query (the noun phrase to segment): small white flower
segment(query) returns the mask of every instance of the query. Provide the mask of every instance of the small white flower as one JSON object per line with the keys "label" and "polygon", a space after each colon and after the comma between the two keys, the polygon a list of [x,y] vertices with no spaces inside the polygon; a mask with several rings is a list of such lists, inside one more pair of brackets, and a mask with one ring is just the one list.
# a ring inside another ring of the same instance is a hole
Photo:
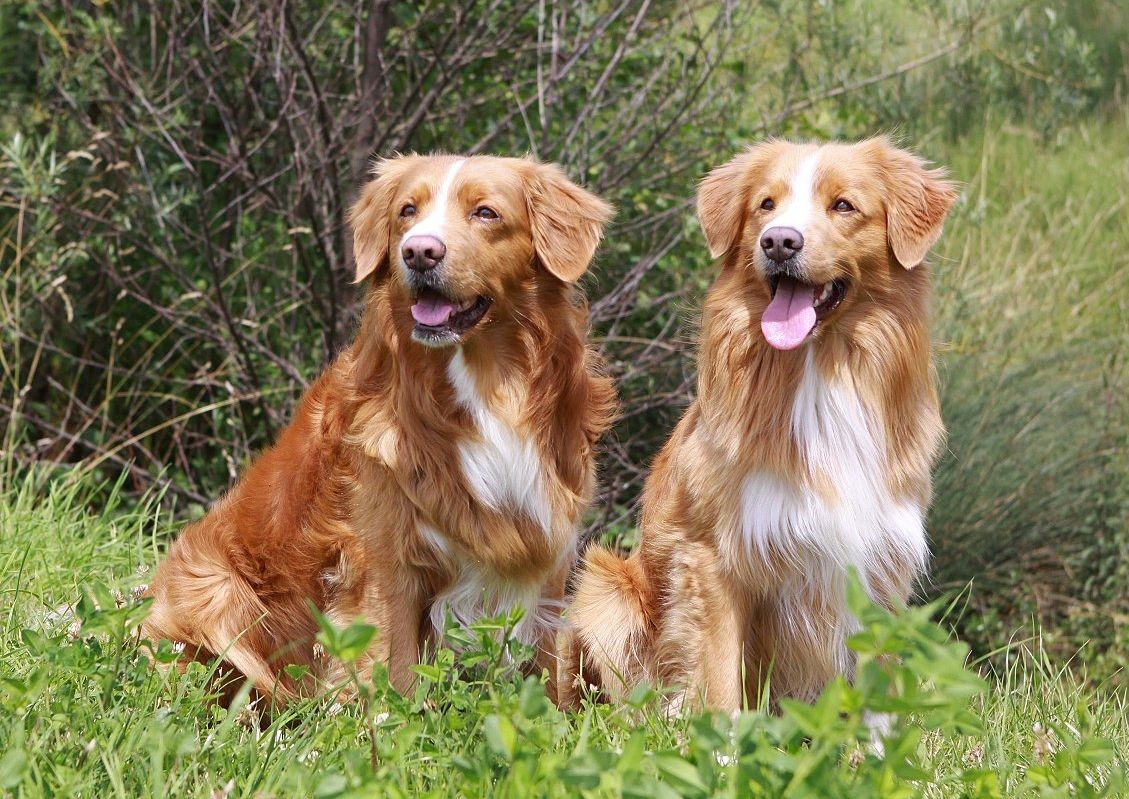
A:
{"label": "small white flower", "polygon": [[211,795],[211,799],[227,799],[234,790],[235,788],[235,781],[233,779],[228,781],[221,789],[214,790]]}
{"label": "small white flower", "polygon": [[1033,752],[1035,760],[1038,764],[1042,764],[1057,751],[1056,741],[1053,732],[1046,730],[1040,722],[1035,722],[1033,726],[1034,739],[1033,744]]}
{"label": "small white flower", "polygon": [[65,621],[69,622],[75,618],[73,605],[61,605],[48,612],[44,616],[44,625],[49,628],[59,626]]}
{"label": "small white flower", "polygon": [[250,704],[240,710],[235,718],[235,723],[244,728],[250,730],[256,730],[259,726],[259,720],[258,715]]}

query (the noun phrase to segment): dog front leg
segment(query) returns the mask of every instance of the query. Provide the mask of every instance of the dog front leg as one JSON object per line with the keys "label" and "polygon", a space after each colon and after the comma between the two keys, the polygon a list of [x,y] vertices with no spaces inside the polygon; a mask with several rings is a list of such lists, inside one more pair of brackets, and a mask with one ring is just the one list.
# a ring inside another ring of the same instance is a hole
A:
{"label": "dog front leg", "polygon": [[[546,692],[547,698],[559,707],[569,707],[576,701],[569,689],[569,675],[561,672],[564,668],[562,646],[567,643],[565,633],[561,629],[561,613],[564,603],[565,583],[570,566],[565,566],[557,571],[543,587],[540,612],[547,624],[542,625],[538,633],[533,665],[538,674],[547,670],[548,674]],[[530,608],[526,612],[534,612],[538,609]]]}
{"label": "dog front leg", "polygon": [[378,629],[375,643],[368,653],[369,669],[374,658],[386,665],[391,686],[401,694],[406,694],[413,687],[415,676],[411,668],[420,662],[422,645],[422,629],[424,609],[423,592],[414,580],[406,579],[402,575],[385,581],[378,573],[369,592],[376,594],[375,601],[378,610],[370,617],[375,618]]}
{"label": "dog front leg", "polygon": [[743,627],[736,597],[733,592],[721,589],[714,598],[716,611],[708,621],[698,663],[700,683],[703,687],[703,703],[705,708],[731,712],[742,710],[743,703],[742,655],[743,651]]}
{"label": "dog front leg", "polygon": [[681,686],[681,693],[671,701],[672,712],[680,711],[684,702],[689,701],[692,707],[733,712],[743,707],[742,661],[745,623],[740,591],[712,567],[712,557],[700,554],[683,568],[678,569],[658,642],[659,674]]}

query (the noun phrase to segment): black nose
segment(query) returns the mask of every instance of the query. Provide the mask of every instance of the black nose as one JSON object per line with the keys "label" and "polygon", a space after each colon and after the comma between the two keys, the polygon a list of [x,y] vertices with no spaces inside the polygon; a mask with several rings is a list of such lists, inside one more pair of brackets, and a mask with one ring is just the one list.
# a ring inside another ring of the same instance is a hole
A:
{"label": "black nose", "polygon": [[802,234],[793,227],[771,227],[763,233],[760,242],[762,248],[768,258],[777,263],[783,262],[796,255],[804,247],[804,239]]}
{"label": "black nose", "polygon": [[410,236],[403,242],[401,250],[404,262],[410,269],[420,272],[426,272],[436,267],[445,258],[446,248],[442,241],[433,236],[423,235]]}

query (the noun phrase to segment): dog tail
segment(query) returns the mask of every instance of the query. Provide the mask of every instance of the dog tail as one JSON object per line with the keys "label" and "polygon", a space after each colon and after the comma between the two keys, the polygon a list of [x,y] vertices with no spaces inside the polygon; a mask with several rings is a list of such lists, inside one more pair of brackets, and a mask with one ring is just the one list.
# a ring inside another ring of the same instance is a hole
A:
{"label": "dog tail", "polygon": [[585,690],[595,687],[611,698],[623,698],[640,682],[652,680],[652,647],[649,618],[652,605],[647,579],[637,555],[625,559],[601,547],[591,547],[586,553],[569,613],[572,629],[568,656],[577,679]]}

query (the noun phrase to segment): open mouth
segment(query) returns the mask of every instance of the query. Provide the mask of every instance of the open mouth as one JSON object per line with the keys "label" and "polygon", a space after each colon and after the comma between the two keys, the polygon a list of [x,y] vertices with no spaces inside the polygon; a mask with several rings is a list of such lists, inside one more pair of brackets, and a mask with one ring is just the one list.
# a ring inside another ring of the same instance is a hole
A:
{"label": "open mouth", "polygon": [[412,333],[413,340],[431,346],[443,346],[457,342],[462,336],[482,319],[492,302],[488,297],[480,296],[464,302],[453,300],[438,290],[431,288],[423,288],[416,295],[410,312],[416,323]]}
{"label": "open mouth", "polygon": [[836,280],[819,285],[808,284],[786,275],[779,274],[769,278],[769,286],[772,298],[761,319],[762,331],[767,341],[774,347],[781,350],[792,350],[807,339],[818,323],[838,307],[845,297],[848,285],[844,280]]}

